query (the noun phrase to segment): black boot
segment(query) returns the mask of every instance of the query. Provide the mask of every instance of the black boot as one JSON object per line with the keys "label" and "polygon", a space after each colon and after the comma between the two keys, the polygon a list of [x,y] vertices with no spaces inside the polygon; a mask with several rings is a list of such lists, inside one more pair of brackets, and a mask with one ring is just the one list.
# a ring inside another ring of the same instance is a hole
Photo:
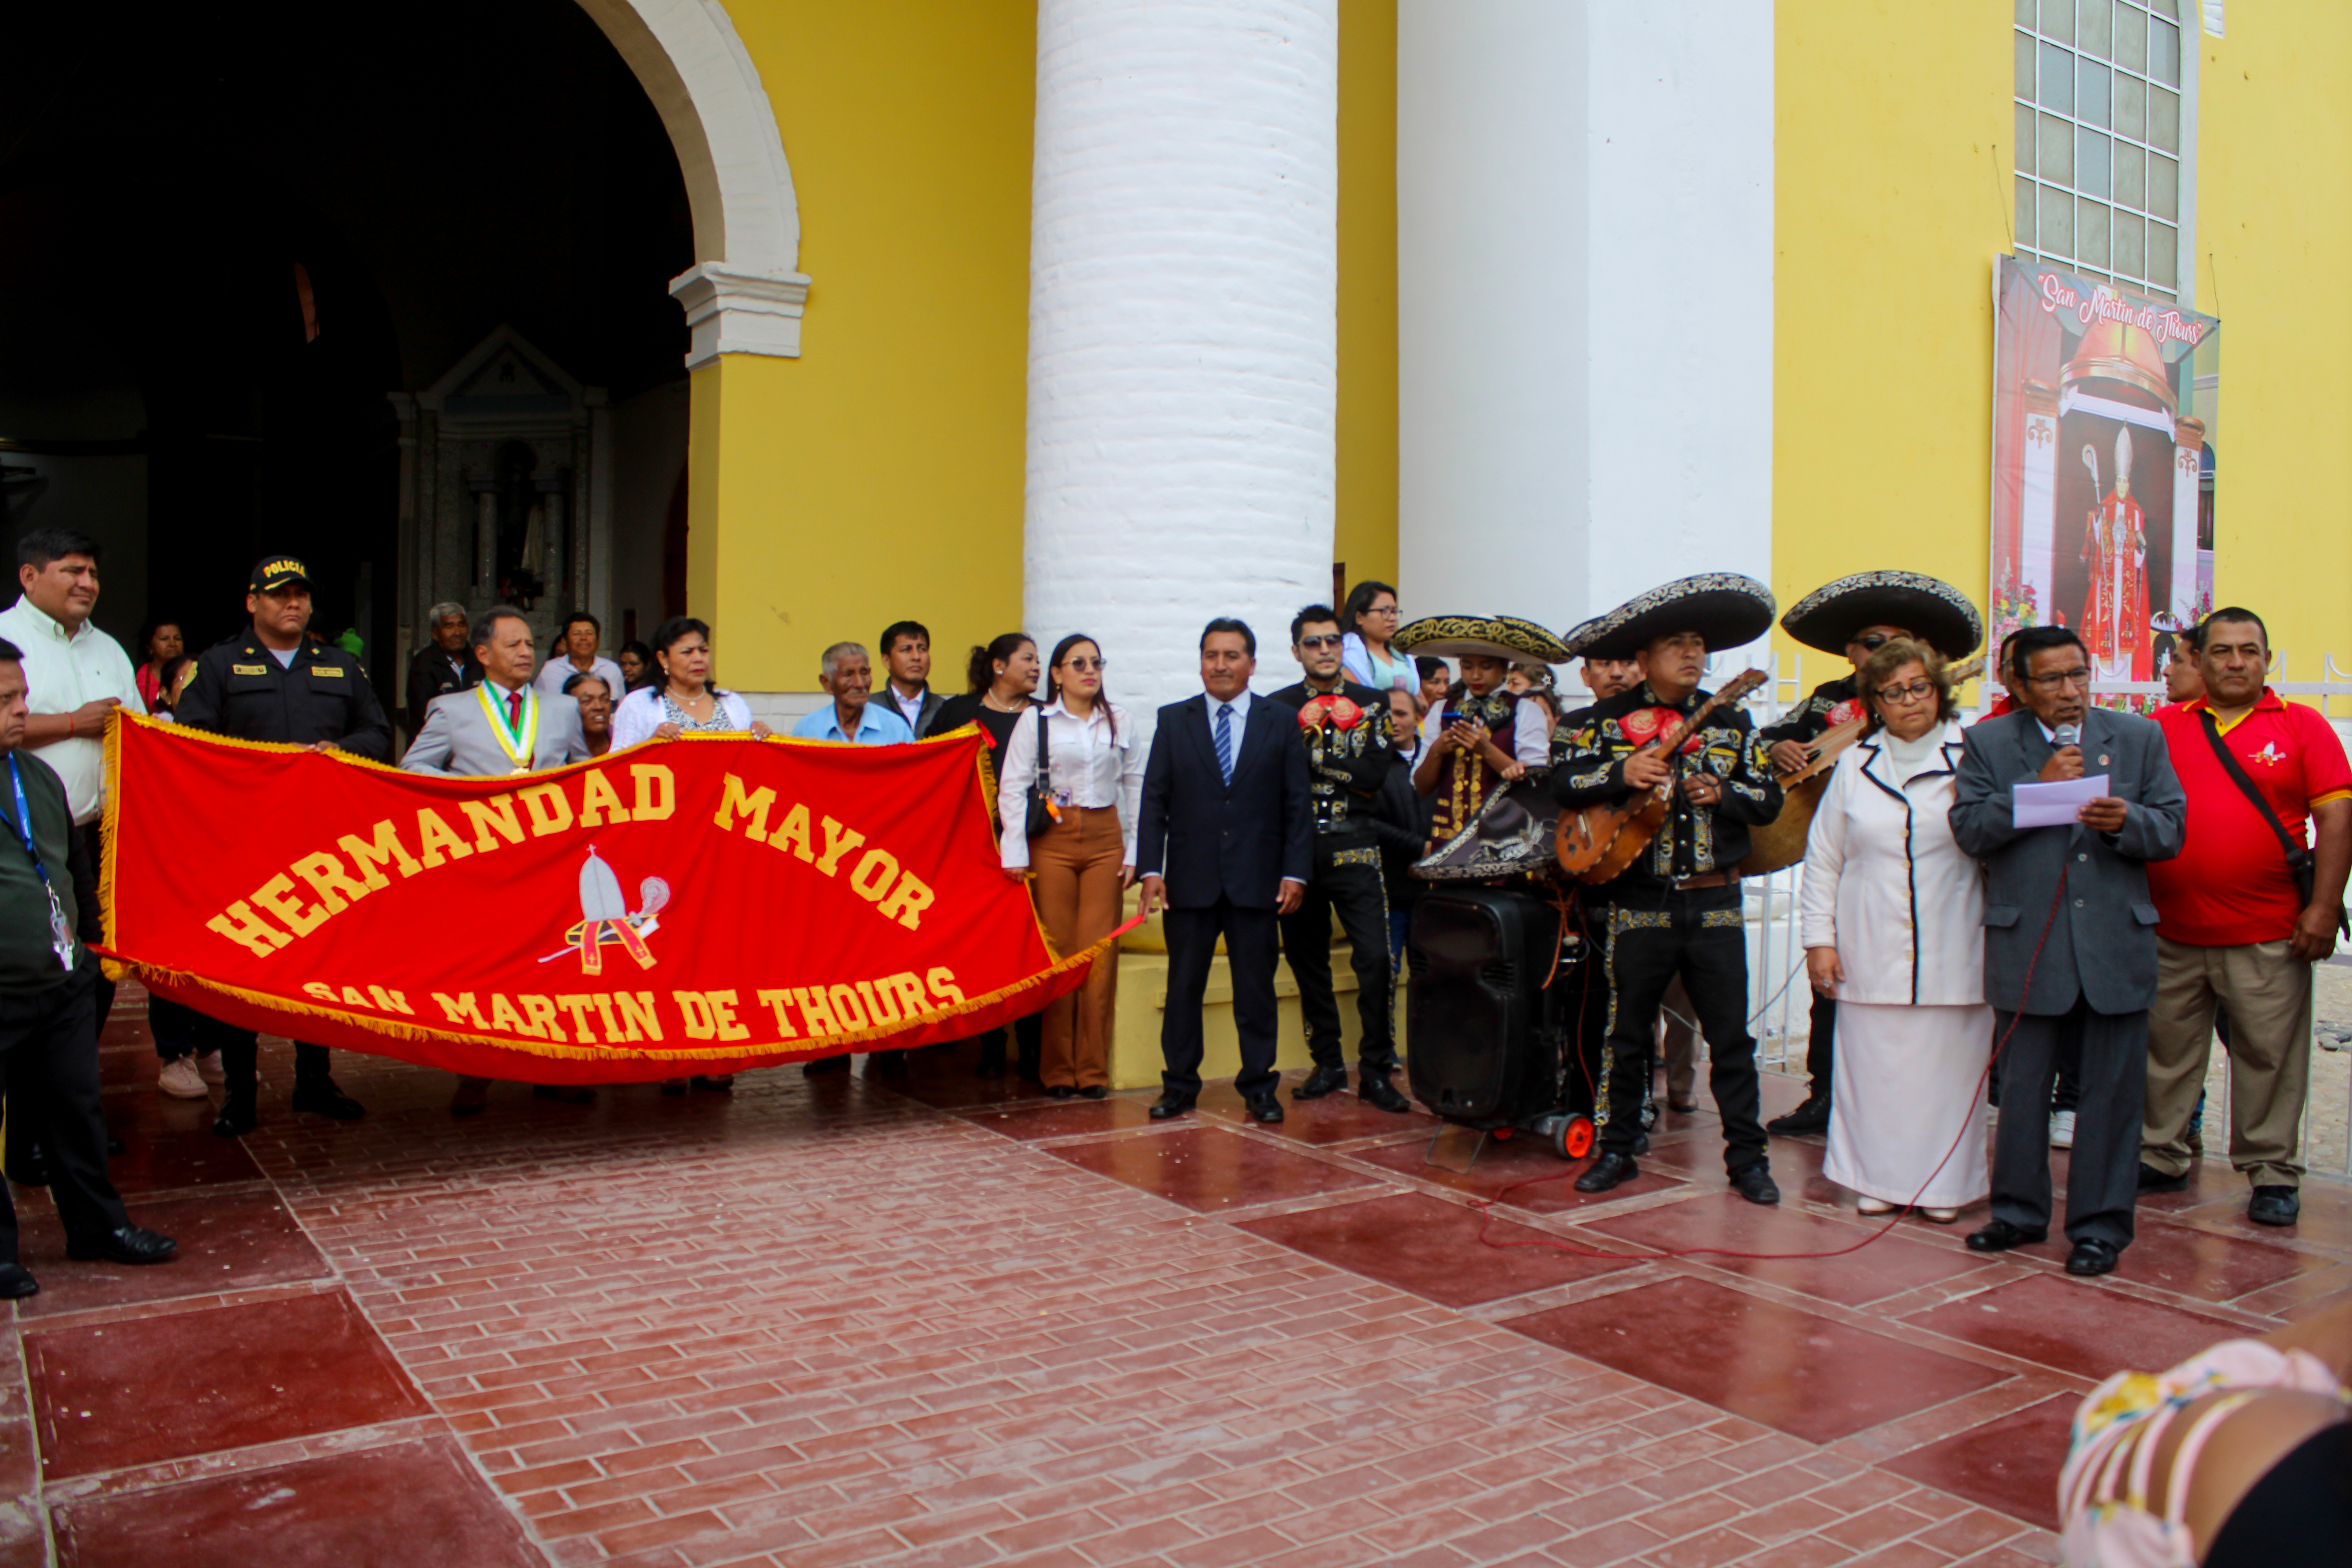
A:
{"label": "black boot", "polygon": [[1348,1086],[1348,1075],[1344,1065],[1337,1063],[1317,1065],[1306,1079],[1292,1091],[1293,1100],[1311,1100],[1345,1090]]}
{"label": "black boot", "polygon": [[364,1107],[341,1091],[330,1076],[322,1073],[308,1078],[298,1078],[291,1098],[291,1107],[295,1111],[317,1114],[340,1121],[357,1121],[364,1116]]}
{"label": "black boot", "polygon": [[1770,1135],[1787,1137],[1824,1133],[1831,1120],[1832,1100],[1828,1094],[1813,1093],[1792,1111],[1766,1122],[1766,1131]]}

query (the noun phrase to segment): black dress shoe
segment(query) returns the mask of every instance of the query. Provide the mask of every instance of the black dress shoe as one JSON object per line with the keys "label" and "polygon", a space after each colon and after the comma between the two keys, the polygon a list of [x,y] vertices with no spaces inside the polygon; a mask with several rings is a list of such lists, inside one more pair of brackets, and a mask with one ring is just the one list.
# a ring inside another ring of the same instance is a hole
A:
{"label": "black dress shoe", "polygon": [[467,1078],[461,1079],[449,1104],[449,1114],[454,1118],[467,1118],[481,1114],[486,1110],[489,1081],[482,1079]]}
{"label": "black dress shoe", "polygon": [[1101,1100],[1106,1099],[1108,1094],[1108,1086],[1097,1085],[1079,1088],[1076,1092],[1081,1097],[1093,1100]]}
{"label": "black dress shoe", "polygon": [[1164,1092],[1162,1096],[1150,1106],[1148,1115],[1151,1121],[1164,1121],[1186,1114],[1194,1109],[1196,1102],[1195,1097],[1180,1095],[1172,1092]]}
{"label": "black dress shoe", "polygon": [[1246,1112],[1252,1120],[1261,1123],[1281,1123],[1286,1118],[1277,1098],[1270,1091],[1263,1095],[1249,1097],[1245,1101]]}
{"label": "black dress shoe", "polygon": [[317,1114],[340,1121],[356,1121],[364,1117],[364,1107],[343,1093],[331,1079],[323,1077],[298,1081],[291,1096],[291,1107],[295,1111]]}
{"label": "black dress shoe", "polygon": [[2248,1218],[2255,1223],[2275,1226],[2291,1226],[2298,1223],[2300,1204],[2298,1189],[2283,1185],[2267,1184],[2254,1186],[2247,1213]]}
{"label": "black dress shoe", "polygon": [[904,1049],[891,1049],[876,1052],[868,1057],[864,1075],[868,1079],[903,1079],[908,1076],[909,1068]]}
{"label": "black dress shoe", "polygon": [[584,1104],[593,1102],[596,1092],[592,1087],[580,1085],[533,1085],[532,1097],[569,1104]]}
{"label": "black dress shoe", "polygon": [[45,1154],[37,1148],[20,1159],[16,1165],[5,1172],[7,1181],[20,1186],[34,1187],[47,1187],[50,1182],[49,1167]]}
{"label": "black dress shoe", "polygon": [[39,1289],[37,1279],[20,1264],[10,1263],[0,1266],[0,1300],[19,1300],[37,1294]]}
{"label": "black dress shoe", "polygon": [[177,1243],[171,1238],[133,1225],[126,1225],[96,1237],[68,1239],[68,1258],[76,1260],[100,1260],[130,1265],[157,1264],[172,1260],[177,1254]]}
{"label": "black dress shoe", "polygon": [[1306,1080],[1292,1091],[1293,1100],[1313,1100],[1345,1089],[1348,1085],[1348,1073],[1343,1064],[1316,1065]]}
{"label": "black dress shoe", "polygon": [[814,1078],[849,1072],[851,1063],[846,1053],[806,1061],[801,1066],[804,1078]]}
{"label": "black dress shoe", "polygon": [[2143,1162],[2137,1167],[2137,1192],[2142,1193],[2174,1193],[2187,1190],[2190,1186],[2193,1177],[2193,1171],[2186,1171],[2177,1175],[2169,1175]]}
{"label": "black dress shoe", "polygon": [[688,1081],[683,1078],[664,1079],[659,1086],[659,1093],[667,1097],[684,1097],[688,1091]]}
{"label": "black dress shoe", "polygon": [[237,1138],[250,1133],[257,1123],[255,1101],[251,1097],[233,1095],[223,1103],[212,1129],[215,1135],[226,1138]]}
{"label": "black dress shoe", "polygon": [[2113,1271],[2119,1262],[2120,1249],[2112,1243],[2086,1238],[2075,1242],[2064,1265],[2067,1274],[2088,1278],[2103,1276]]}
{"label": "black dress shoe", "polygon": [[1766,1131],[1775,1136],[1801,1136],[1826,1132],[1831,1118],[1832,1100],[1829,1095],[1816,1093],[1811,1095],[1792,1111],[1766,1122]]}
{"label": "black dress shoe", "polygon": [[1003,1079],[1008,1075],[1007,1062],[1000,1047],[992,1055],[984,1049],[974,1068],[974,1075],[979,1078],[993,1079]]}
{"label": "black dress shoe", "polygon": [[694,1075],[691,1080],[691,1088],[698,1091],[731,1094],[734,1087],[734,1078],[732,1074],[723,1075]]}
{"label": "black dress shoe", "polygon": [[1058,1084],[1046,1087],[1045,1092],[1049,1098],[1058,1100],[1069,1099],[1076,1092],[1074,1086]]}
{"label": "black dress shoe", "polygon": [[2027,1229],[2002,1219],[1995,1219],[1985,1226],[1969,1235],[1965,1244],[1969,1250],[1987,1253],[2005,1251],[2020,1246],[2042,1243],[2047,1239],[2047,1229]]}
{"label": "black dress shoe", "polygon": [[1730,1176],[1730,1185],[1743,1198],[1752,1204],[1766,1206],[1778,1205],[1781,1195],[1767,1164],[1760,1163],[1744,1168]]}
{"label": "black dress shoe", "polygon": [[1602,1152],[1592,1164],[1574,1184],[1575,1191],[1590,1194],[1607,1192],[1640,1175],[1639,1167],[1633,1156],[1611,1151]]}
{"label": "black dress shoe", "polygon": [[1393,1113],[1408,1113],[1412,1110],[1412,1102],[1395,1088],[1386,1071],[1360,1071],[1359,1097],[1363,1100],[1380,1110]]}

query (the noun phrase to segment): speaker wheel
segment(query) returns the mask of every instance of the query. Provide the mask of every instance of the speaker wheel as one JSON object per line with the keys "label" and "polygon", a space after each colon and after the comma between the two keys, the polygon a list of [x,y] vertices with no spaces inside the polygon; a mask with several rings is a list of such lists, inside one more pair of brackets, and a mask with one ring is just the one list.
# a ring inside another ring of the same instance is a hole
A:
{"label": "speaker wheel", "polygon": [[1595,1125],[1590,1117],[1580,1114],[1573,1114],[1560,1119],[1554,1139],[1555,1152],[1564,1160],[1580,1160],[1590,1155],[1595,1147],[1596,1136]]}

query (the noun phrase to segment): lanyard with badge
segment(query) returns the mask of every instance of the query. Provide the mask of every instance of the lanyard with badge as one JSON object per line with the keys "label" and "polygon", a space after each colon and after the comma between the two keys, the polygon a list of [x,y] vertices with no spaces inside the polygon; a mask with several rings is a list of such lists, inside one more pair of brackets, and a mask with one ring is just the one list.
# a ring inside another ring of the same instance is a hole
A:
{"label": "lanyard with badge", "polygon": [[16,819],[24,847],[40,881],[48,905],[52,948],[63,969],[69,973],[74,969],[76,939],[36,847],[31,827],[28,803],[22,783],[19,761],[12,750],[9,759]]}

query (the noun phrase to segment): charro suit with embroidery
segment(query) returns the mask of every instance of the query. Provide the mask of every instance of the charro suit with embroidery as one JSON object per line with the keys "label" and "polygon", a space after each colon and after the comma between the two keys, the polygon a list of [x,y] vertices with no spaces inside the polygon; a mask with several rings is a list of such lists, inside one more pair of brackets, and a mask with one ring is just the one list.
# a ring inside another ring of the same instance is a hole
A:
{"label": "charro suit with embroidery", "polygon": [[1318,692],[1304,681],[1272,693],[1268,701],[1296,715],[1307,756],[1315,829],[1313,868],[1299,909],[1279,920],[1285,953],[1299,990],[1303,1025],[1311,1058],[1318,1066],[1342,1066],[1345,1054],[1331,970],[1329,925],[1336,912],[1351,945],[1350,963],[1358,983],[1360,1068],[1372,1072],[1393,1071],[1392,973],[1388,948],[1387,907],[1378,838],[1370,821],[1382,782],[1401,765],[1394,746],[1391,711],[1383,694],[1343,679],[1328,691]]}
{"label": "charro suit with embroidery", "polygon": [[[1782,802],[1763,746],[1745,713],[1730,706],[1717,710],[1678,753],[1674,803],[1656,837],[1610,885],[1608,960],[1614,1005],[1607,1052],[1609,1114],[1601,1131],[1604,1148],[1629,1156],[1642,1131],[1640,1115],[1658,1009],[1674,978],[1681,976],[1710,1049],[1710,1087],[1724,1124],[1727,1171],[1735,1175],[1767,1160],[1752,1037],[1747,1028],[1748,979],[1740,892],[1730,870],[1748,851],[1748,826],[1772,820]],[[1645,682],[1586,710],[1559,755],[1550,784],[1556,798],[1570,807],[1622,803],[1634,794],[1624,779],[1625,762],[1635,751],[1706,701],[1704,690],[1669,706]],[[1678,778],[1696,769],[1714,776],[1721,790],[1718,802],[1696,805],[1683,795]],[[1694,878],[1715,884],[1698,889],[1679,886]]]}

